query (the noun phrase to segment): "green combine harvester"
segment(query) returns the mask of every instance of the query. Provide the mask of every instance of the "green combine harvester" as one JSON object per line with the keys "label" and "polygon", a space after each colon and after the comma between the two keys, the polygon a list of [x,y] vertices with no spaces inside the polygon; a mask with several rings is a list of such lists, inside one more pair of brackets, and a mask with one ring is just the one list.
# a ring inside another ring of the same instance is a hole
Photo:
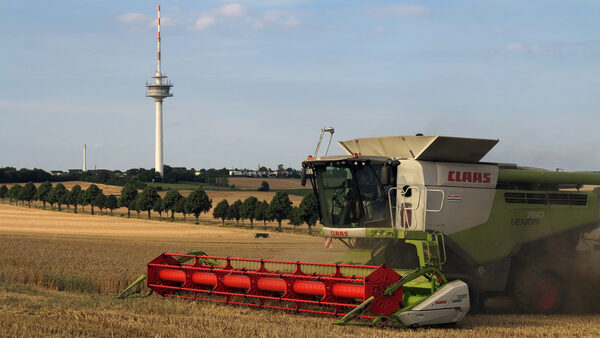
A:
{"label": "green combine harvester", "polygon": [[338,142],[348,155],[315,157],[311,156],[303,164],[303,184],[310,180],[319,202],[323,236],[340,240],[350,248],[338,263],[379,265],[384,263],[398,271],[441,264],[448,280],[462,280],[468,284],[472,311],[480,310],[487,296],[510,293],[521,311],[537,313],[561,312],[570,296],[568,278],[579,278],[577,245],[587,234],[600,226],[599,188],[582,192],[583,185],[600,185],[600,173],[552,171],[501,163],[479,162],[499,140],[417,135],[352,139]]}
{"label": "green combine harvester", "polygon": [[[598,189],[580,192],[581,185],[600,185],[600,173],[571,173],[519,167],[513,164],[479,162],[498,141],[438,136],[404,136],[356,139],[338,142],[348,155],[317,157],[324,132],[333,133],[333,128],[323,128],[314,156],[303,162],[302,185],[310,181],[318,200],[322,230],[328,246],[334,237],[349,247],[344,256],[335,263],[319,263],[208,256],[201,252],[185,254],[164,253],[148,263],[147,286],[161,296],[238,305],[259,309],[283,310],[337,317],[336,325],[372,325],[385,322],[407,327],[455,324],[471,310],[478,311],[488,295],[511,292],[520,309],[530,312],[549,313],[560,311],[569,297],[568,281],[593,282],[577,268],[581,260],[576,249],[583,235],[599,227]],[[145,279],[145,274],[118,297],[130,296],[135,285]]]}

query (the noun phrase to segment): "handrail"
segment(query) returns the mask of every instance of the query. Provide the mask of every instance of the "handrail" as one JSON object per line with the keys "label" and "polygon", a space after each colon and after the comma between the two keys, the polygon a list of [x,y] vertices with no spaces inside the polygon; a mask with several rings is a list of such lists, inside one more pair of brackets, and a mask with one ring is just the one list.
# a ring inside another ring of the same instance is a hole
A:
{"label": "handrail", "polygon": [[439,189],[427,189],[427,192],[437,192],[441,193],[441,200],[439,209],[426,209],[426,212],[435,212],[435,213],[439,212],[443,209],[445,197],[445,193],[443,190]]}
{"label": "handrail", "polygon": [[396,219],[392,210],[392,209],[396,209],[396,206],[392,207],[391,196],[391,191],[394,190],[398,190],[398,188],[397,187],[393,187],[388,190],[388,204],[390,212],[390,220],[394,229],[396,228]]}
{"label": "handrail", "polygon": [[[431,262],[431,249],[428,241],[422,241],[421,243],[425,245],[426,245],[426,249],[423,250],[424,261],[423,265],[425,266]],[[426,262],[425,260],[425,256],[427,256],[428,260]]]}
{"label": "handrail", "polygon": [[[415,186],[409,186],[409,189],[416,189],[418,193],[417,198],[417,205],[411,208],[405,208],[408,210],[415,210],[419,208],[420,206],[421,196],[421,192],[420,188],[419,188]],[[405,193],[405,192],[403,192],[402,194],[404,197]]]}
{"label": "handrail", "polygon": [[[435,234],[436,240],[438,243],[438,251],[439,249],[440,253],[443,253],[443,261],[440,256],[440,265],[446,264],[447,258],[445,247],[445,239],[443,233],[438,232],[436,233]],[[440,240],[441,237],[441,242]]]}

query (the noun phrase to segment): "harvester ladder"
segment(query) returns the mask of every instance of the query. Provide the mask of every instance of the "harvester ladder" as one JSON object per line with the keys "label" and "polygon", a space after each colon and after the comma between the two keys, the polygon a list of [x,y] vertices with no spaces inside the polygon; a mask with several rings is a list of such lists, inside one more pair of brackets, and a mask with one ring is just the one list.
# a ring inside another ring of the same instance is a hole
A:
{"label": "harvester ladder", "polygon": [[439,233],[426,233],[426,239],[406,240],[406,242],[415,245],[419,259],[419,263],[421,267],[435,267],[441,269],[442,265],[446,263],[447,258],[445,250],[445,244],[443,234]]}

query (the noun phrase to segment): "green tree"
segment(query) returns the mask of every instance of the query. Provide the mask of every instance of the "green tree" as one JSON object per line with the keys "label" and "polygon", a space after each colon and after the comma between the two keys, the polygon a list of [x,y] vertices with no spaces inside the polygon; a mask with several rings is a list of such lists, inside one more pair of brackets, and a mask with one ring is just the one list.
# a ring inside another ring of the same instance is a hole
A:
{"label": "green tree", "polygon": [[224,199],[218,203],[215,207],[213,211],[213,217],[216,219],[221,219],[222,221],[222,225],[224,226],[228,213],[229,205],[228,200]]}
{"label": "green tree", "polygon": [[82,189],[78,196],[78,202],[81,207],[83,213],[84,211],[85,213],[85,209],[84,207],[89,204],[89,200],[87,195],[86,193],[87,189],[85,190]]}
{"label": "green tree", "polygon": [[138,194],[135,200],[131,201],[128,207],[129,208],[132,210],[136,211],[138,220],[140,218],[141,206],[140,200],[141,194]]}
{"label": "green tree", "polygon": [[58,210],[61,211],[61,205],[65,203],[66,198],[65,197],[68,193],[67,189],[65,187],[62,183],[57,183],[52,189],[48,195],[48,199],[49,201],[57,203],[58,207]]}
{"label": "green tree", "polygon": [[263,181],[261,182],[261,186],[256,190],[261,191],[270,191],[270,187],[268,183],[269,182]]}
{"label": "green tree", "polygon": [[24,185],[23,189],[21,189],[20,194],[20,200],[28,202],[28,206],[31,207],[31,200],[33,200],[35,196],[37,190],[33,182],[28,182],[28,183]]}
{"label": "green tree", "polygon": [[0,197],[2,198],[3,204],[6,198],[8,193],[8,189],[6,185],[2,185],[1,187],[0,185]]}
{"label": "green tree", "polygon": [[164,200],[159,196],[156,200],[153,205],[152,210],[159,214],[159,217],[162,221],[162,213],[165,209],[164,208]]}
{"label": "green tree", "polygon": [[176,190],[172,190],[168,191],[163,200],[164,211],[171,211],[171,220],[174,220],[174,212],[175,214],[177,208],[177,204],[182,197],[180,193]]}
{"label": "green tree", "polygon": [[13,198],[15,201],[15,205],[17,205],[17,203],[19,200],[20,195],[20,191],[23,189],[21,185],[17,184],[15,184],[9,189],[8,194],[11,203]]}
{"label": "green tree", "polygon": [[176,205],[176,212],[182,213],[185,222],[187,212],[185,208],[186,200],[188,198],[183,197],[179,199]]}
{"label": "green tree", "polygon": [[71,189],[69,193],[68,199],[69,203],[70,204],[74,206],[74,213],[77,213],[77,206],[81,200],[80,195],[82,194],[82,190],[80,185],[74,185]]}
{"label": "green tree", "polygon": [[270,220],[268,213],[269,205],[267,201],[263,200],[263,201],[258,203],[257,208],[255,211],[255,219],[259,221],[263,221],[264,225],[264,229],[266,230],[266,221]]}
{"label": "green tree", "polygon": [[104,212],[103,210],[106,206],[107,198],[105,194],[104,194],[102,190],[100,190],[100,191],[96,196],[94,200],[94,205],[98,207],[103,214]]}
{"label": "green tree", "polygon": [[42,201],[43,205],[44,210],[45,209],[48,196],[52,188],[52,184],[48,182],[44,182],[39,186],[35,195],[35,199],[39,201]]}
{"label": "green tree", "polygon": [[277,220],[280,232],[282,229],[282,220],[289,218],[289,214],[291,210],[292,203],[289,199],[288,194],[283,192],[277,192],[273,198],[269,205],[269,215],[271,219]]}
{"label": "green tree", "polygon": [[212,205],[212,200],[208,196],[205,191],[199,188],[190,193],[191,194],[187,197],[186,202],[184,207],[187,213],[194,215],[196,220],[196,224],[198,224],[198,220],[200,213],[207,212],[211,209]]}
{"label": "green tree", "polygon": [[251,225],[251,229],[253,229],[253,222],[255,218],[256,210],[258,206],[259,202],[257,198],[253,196],[249,196],[243,203],[242,210],[241,209],[242,216],[243,218],[251,220],[250,221]]}
{"label": "green tree", "polygon": [[289,222],[295,227],[299,226],[303,223],[303,219],[301,218],[300,209],[299,207],[292,206],[292,207],[289,214]]}
{"label": "green tree", "polygon": [[97,185],[93,184],[91,184],[86,190],[84,196],[84,202],[91,205],[91,214],[94,215],[94,208],[96,201],[96,199],[99,194],[103,194],[101,189],[99,189]]}
{"label": "green tree", "polygon": [[236,221],[236,226],[239,226],[239,220],[240,220],[242,216],[241,211],[243,206],[243,202],[242,201],[238,199],[232,204],[230,206],[228,210],[228,219],[235,219]]}
{"label": "green tree", "polygon": [[106,209],[107,207],[110,211],[111,217],[113,214],[113,210],[117,208],[118,206],[118,199],[112,194],[111,194],[107,197],[106,204]]}
{"label": "green tree", "polygon": [[130,216],[130,211],[135,208],[131,207],[135,205],[131,202],[133,202],[137,199],[138,191],[134,185],[130,183],[126,183],[122,188],[120,197],[119,202],[120,205],[127,208],[128,210],[128,219]]}
{"label": "green tree", "polygon": [[299,206],[300,216],[302,218],[303,222],[307,224],[309,229],[309,234],[312,234],[312,226],[316,225],[318,218],[319,213],[317,200],[315,195],[311,192],[304,197]]}
{"label": "green tree", "polygon": [[144,189],[140,195],[138,201],[138,208],[142,211],[147,211],[148,215],[149,220],[151,216],[151,211],[156,201],[161,199],[156,190],[153,186],[148,185]]}

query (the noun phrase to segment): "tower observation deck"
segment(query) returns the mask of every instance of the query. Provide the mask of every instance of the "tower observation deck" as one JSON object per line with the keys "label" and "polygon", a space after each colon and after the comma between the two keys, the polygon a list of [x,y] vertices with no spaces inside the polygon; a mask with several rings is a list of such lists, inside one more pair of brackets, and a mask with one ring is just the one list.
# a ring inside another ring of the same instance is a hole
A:
{"label": "tower observation deck", "polygon": [[156,73],[151,77],[155,80],[152,82],[146,82],[146,87],[147,89],[146,96],[151,97],[155,100],[156,116],[155,148],[155,172],[159,173],[162,178],[163,174],[164,168],[163,156],[163,152],[162,103],[164,98],[173,96],[170,91],[173,85],[170,81],[166,80],[167,76],[162,74],[161,69],[161,47],[160,24],[160,4],[158,7],[158,24],[157,63],[157,68]]}

